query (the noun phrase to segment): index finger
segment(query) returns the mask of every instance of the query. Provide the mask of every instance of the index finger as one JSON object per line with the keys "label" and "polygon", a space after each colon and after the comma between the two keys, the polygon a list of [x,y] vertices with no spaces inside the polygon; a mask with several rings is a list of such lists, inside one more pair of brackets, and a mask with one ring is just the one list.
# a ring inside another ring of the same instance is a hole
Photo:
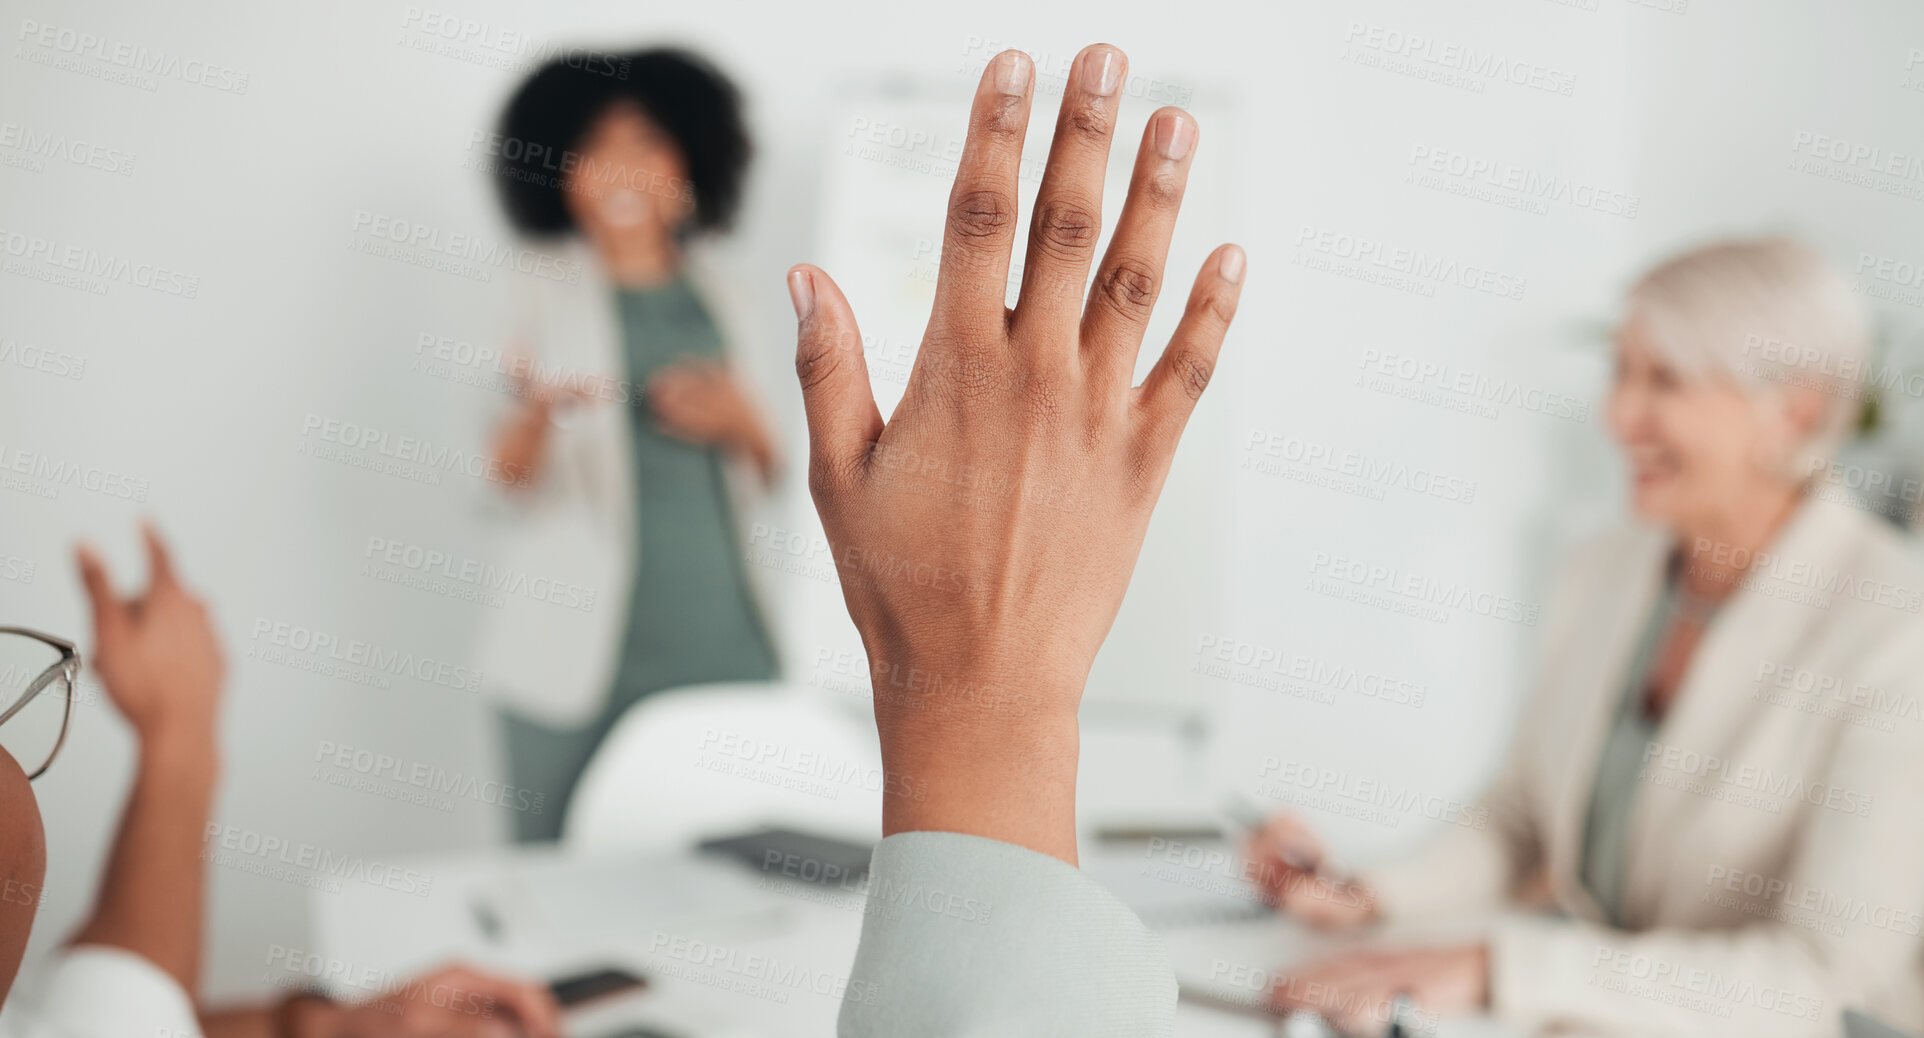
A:
{"label": "index finger", "polygon": [[162,540],[157,530],[151,522],[143,522],[142,527],[142,536],[145,543],[150,565],[150,590],[164,586],[175,587],[178,583],[168,547]]}

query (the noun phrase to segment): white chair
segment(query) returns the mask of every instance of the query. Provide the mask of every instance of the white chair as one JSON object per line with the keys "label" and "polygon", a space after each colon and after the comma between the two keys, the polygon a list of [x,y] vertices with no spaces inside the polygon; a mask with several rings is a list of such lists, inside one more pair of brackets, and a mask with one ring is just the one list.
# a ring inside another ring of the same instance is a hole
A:
{"label": "white chair", "polygon": [[774,683],[731,683],[690,686],[648,695],[620,718],[587,766],[572,795],[563,824],[562,841],[571,853],[670,853],[684,851],[705,838],[739,834],[767,824],[866,842],[879,839],[883,773],[874,722],[796,686]]}

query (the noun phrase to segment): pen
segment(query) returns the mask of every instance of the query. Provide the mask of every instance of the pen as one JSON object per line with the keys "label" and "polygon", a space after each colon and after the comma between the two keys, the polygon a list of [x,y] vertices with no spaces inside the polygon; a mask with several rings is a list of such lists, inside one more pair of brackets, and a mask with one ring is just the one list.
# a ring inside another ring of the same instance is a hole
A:
{"label": "pen", "polygon": [[[1266,824],[1266,816],[1246,798],[1236,794],[1231,794],[1224,798],[1223,809],[1227,816],[1251,836],[1261,833]],[[1286,867],[1314,876],[1320,875],[1321,859],[1296,847],[1280,847],[1280,856]]]}
{"label": "pen", "polygon": [[488,941],[495,943],[501,943],[504,933],[504,928],[499,915],[488,901],[480,897],[476,897],[470,900],[470,912],[477,926]]}
{"label": "pen", "polygon": [[1413,1038],[1418,1032],[1417,1010],[1414,1000],[1408,992],[1399,992],[1394,997],[1391,1007],[1387,1038]]}

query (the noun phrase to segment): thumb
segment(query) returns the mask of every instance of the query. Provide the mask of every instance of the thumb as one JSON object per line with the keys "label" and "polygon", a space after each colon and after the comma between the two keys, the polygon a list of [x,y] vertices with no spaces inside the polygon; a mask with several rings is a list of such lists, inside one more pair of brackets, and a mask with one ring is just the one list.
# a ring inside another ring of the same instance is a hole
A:
{"label": "thumb", "polygon": [[857,322],[843,294],[826,273],[811,265],[799,265],[789,270],[788,283],[799,321],[796,366],[804,400],[811,447],[811,466],[813,479],[839,479],[854,469],[885,427],[872,395]]}

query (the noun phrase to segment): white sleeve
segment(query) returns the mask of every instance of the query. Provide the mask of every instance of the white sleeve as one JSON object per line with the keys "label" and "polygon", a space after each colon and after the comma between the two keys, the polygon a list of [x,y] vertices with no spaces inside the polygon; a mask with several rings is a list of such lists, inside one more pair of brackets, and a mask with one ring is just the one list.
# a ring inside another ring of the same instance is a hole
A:
{"label": "white sleeve", "polygon": [[871,865],[862,937],[839,1020],[841,1038],[989,1038],[1072,1034],[1086,1038],[1131,1038],[1173,1035],[1178,986],[1161,939],[1110,893],[1079,870],[1055,858],[1007,843],[954,833],[918,832],[889,836],[876,847]]}
{"label": "white sleeve", "polygon": [[5,1009],[0,1036],[12,1038],[196,1038],[202,1033],[191,1001],[174,979],[143,957],[122,949],[96,945],[81,945],[59,952],[44,972],[38,990],[24,993],[16,988]]}

